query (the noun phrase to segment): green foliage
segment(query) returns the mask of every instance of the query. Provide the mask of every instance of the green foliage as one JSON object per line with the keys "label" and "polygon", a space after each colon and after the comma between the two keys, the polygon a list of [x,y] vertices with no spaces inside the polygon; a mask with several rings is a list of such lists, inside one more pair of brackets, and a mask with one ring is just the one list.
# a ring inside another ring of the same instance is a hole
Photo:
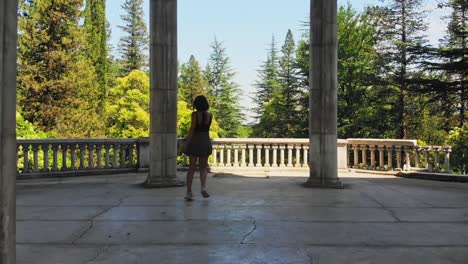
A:
{"label": "green foliage", "polygon": [[37,139],[48,138],[49,136],[48,134],[40,130],[32,124],[23,118],[21,114],[18,112],[16,112],[16,135],[17,139]]}
{"label": "green foliage", "polygon": [[466,174],[468,167],[468,125],[462,126],[464,127],[456,128],[450,132],[447,138],[447,144],[452,146],[451,163],[451,167],[454,172],[462,174]]}
{"label": "green foliage", "polygon": [[149,77],[145,72],[138,70],[134,70],[127,76],[117,79],[117,85],[109,90],[109,98],[106,110],[106,114],[108,118],[107,128],[109,129],[108,136],[114,138],[129,138],[148,137],[149,135],[150,118],[149,111],[149,95],[150,91],[149,86]]}
{"label": "green foliage", "polygon": [[133,70],[143,70],[148,64],[148,44],[149,42],[146,24],[144,23],[143,0],[126,0],[122,7],[127,13],[121,17],[126,24],[120,27],[123,31],[125,35],[120,40],[120,48],[122,56],[122,65],[123,63],[122,75],[124,76],[128,74]]}
{"label": "green foliage", "polygon": [[226,53],[225,49],[220,42],[215,39],[211,46],[212,50],[209,59],[208,64],[204,73],[205,78],[208,84],[208,99],[210,103],[210,108],[219,123],[220,129],[219,133],[221,137],[237,137],[239,134],[239,129],[243,116],[239,101],[241,93],[240,88],[232,81],[234,74],[230,67],[230,60]]}
{"label": "green foliage", "polygon": [[18,64],[18,103],[24,118],[42,130],[48,132],[55,131],[59,137],[99,137],[102,133],[103,123],[98,120],[98,103],[96,75],[89,61],[82,55],[83,39],[83,33],[79,25],[82,4],[81,0],[56,1],[38,0],[36,1],[25,1],[20,4]]}
{"label": "green foliage", "polygon": [[192,104],[197,95],[207,95],[207,85],[208,85],[203,76],[201,68],[198,62],[193,55],[191,55],[189,61],[181,66],[181,73],[179,79],[179,88],[178,99],[187,102],[189,108],[193,108]]}

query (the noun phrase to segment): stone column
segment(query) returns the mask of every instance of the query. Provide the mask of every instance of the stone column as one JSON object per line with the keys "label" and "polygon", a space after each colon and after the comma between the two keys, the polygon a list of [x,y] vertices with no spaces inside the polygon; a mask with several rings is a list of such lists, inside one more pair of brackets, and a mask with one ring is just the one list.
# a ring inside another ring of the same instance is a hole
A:
{"label": "stone column", "polygon": [[310,141],[310,175],[308,180],[304,185],[308,187],[321,187],[342,188],[343,186],[338,176],[337,163],[337,0],[311,0],[310,25],[310,87],[309,137]]}
{"label": "stone column", "polygon": [[150,166],[149,175],[145,183],[147,187],[165,187],[184,186],[183,182],[177,179],[177,169],[176,165],[177,153],[177,0],[150,0],[150,120]]}
{"label": "stone column", "polygon": [[15,237],[16,205],[16,191],[15,187],[16,177],[16,133],[15,129],[16,125],[16,65],[17,33],[17,16],[18,0],[2,0],[0,3],[0,110],[0,149],[1,153],[0,158],[0,202],[1,206],[0,223],[0,263],[5,264],[12,264],[16,263],[16,241]]}

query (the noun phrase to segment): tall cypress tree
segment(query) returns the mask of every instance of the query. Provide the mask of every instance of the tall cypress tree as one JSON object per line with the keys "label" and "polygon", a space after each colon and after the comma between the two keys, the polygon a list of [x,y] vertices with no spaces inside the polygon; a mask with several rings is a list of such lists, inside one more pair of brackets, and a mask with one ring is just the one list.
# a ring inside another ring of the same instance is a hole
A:
{"label": "tall cypress tree", "polygon": [[179,79],[179,89],[178,93],[179,100],[185,101],[190,109],[191,108],[194,100],[198,95],[207,95],[207,83],[203,76],[202,70],[198,62],[195,57],[191,55],[188,62],[181,66],[181,73]]}
{"label": "tall cypress tree", "polygon": [[99,136],[102,132],[102,125],[97,115],[98,107],[96,89],[96,77],[93,67],[83,54],[84,39],[83,32],[79,26],[82,4],[82,0],[55,1],[43,0],[22,1],[19,23],[20,32],[19,37],[18,62],[19,66],[18,79],[18,104],[25,119],[34,124],[40,129],[47,132],[52,131],[63,137],[80,137]]}
{"label": "tall cypress tree", "polygon": [[148,64],[148,47],[149,41],[146,23],[144,21],[143,0],[126,0],[122,7],[122,9],[128,12],[121,17],[125,24],[126,25],[120,27],[124,32],[125,35],[120,39],[120,47],[122,58],[123,70],[122,75],[124,76],[129,74],[133,70],[143,70]]}
{"label": "tall cypress tree", "polygon": [[230,66],[230,59],[226,54],[226,50],[216,38],[215,39],[211,46],[212,50],[204,74],[205,78],[208,83],[208,95],[212,111],[219,124],[221,137],[237,137],[239,134],[239,130],[243,117],[239,100],[240,98],[241,92],[237,84],[233,82],[234,73]]}
{"label": "tall cypress tree", "polygon": [[93,63],[97,76],[97,80],[99,84],[99,108],[104,109],[105,100],[107,95],[109,63],[108,56],[108,47],[107,43],[108,37],[108,30],[105,12],[106,6],[105,0],[86,0],[86,4],[84,14],[84,22],[86,45],[86,54],[89,60]]}

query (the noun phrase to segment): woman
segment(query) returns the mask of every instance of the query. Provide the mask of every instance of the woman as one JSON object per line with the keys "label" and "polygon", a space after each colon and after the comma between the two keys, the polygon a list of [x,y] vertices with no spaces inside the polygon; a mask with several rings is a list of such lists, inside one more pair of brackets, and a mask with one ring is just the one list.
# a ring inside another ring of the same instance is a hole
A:
{"label": "woman", "polygon": [[208,110],[209,109],[209,105],[205,96],[200,95],[195,98],[193,105],[196,111],[192,113],[191,122],[191,126],[184,153],[189,156],[189,170],[186,176],[187,192],[185,198],[188,202],[193,200],[192,185],[193,177],[196,169],[197,161],[200,169],[201,193],[204,198],[208,198],[210,196],[206,190],[207,170],[208,157],[212,154],[212,145],[209,136],[209,131],[213,116]]}

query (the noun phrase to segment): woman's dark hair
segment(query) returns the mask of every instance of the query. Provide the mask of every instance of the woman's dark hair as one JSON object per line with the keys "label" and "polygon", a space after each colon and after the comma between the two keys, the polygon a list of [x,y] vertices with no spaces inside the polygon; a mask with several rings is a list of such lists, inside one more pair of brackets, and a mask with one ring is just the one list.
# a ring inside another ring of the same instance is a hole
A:
{"label": "woman's dark hair", "polygon": [[193,103],[194,108],[198,111],[207,111],[209,109],[209,105],[207,100],[205,96],[201,95],[200,95],[196,97]]}

